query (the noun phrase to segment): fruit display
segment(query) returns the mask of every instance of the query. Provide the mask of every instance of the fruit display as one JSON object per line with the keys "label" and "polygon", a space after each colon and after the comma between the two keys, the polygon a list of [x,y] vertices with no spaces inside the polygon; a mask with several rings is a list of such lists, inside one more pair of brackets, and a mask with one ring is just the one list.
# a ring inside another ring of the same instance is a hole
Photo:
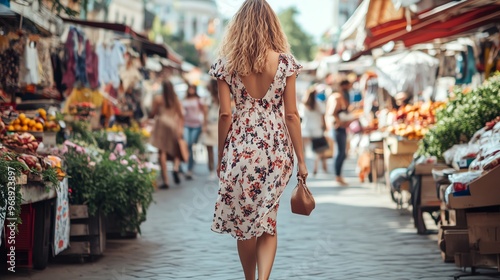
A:
{"label": "fruit display", "polygon": [[60,128],[56,121],[54,116],[47,116],[47,112],[43,109],[38,109],[36,117],[32,118],[27,117],[24,113],[20,113],[17,118],[10,123],[7,128],[8,131],[26,131],[35,132],[52,131],[56,132],[60,130]]}
{"label": "fruit display", "polygon": [[78,102],[80,103],[71,104],[69,107],[69,113],[72,115],[80,116],[84,117],[93,115],[96,109],[94,104],[89,102]]}
{"label": "fruit display", "polygon": [[38,157],[32,155],[24,154],[19,154],[17,157],[17,161],[21,162],[26,164],[30,169],[35,170],[39,172],[43,171],[42,165]]}
{"label": "fruit display", "polygon": [[500,115],[500,75],[497,74],[489,79],[482,85],[475,89],[467,93],[461,92],[458,88],[455,94],[455,98],[449,101],[443,109],[438,111],[436,115],[437,119],[436,125],[430,129],[420,143],[419,154],[430,156],[435,156],[442,158],[444,152],[456,144],[467,143],[474,135],[479,130],[488,122]]}
{"label": "fruit display", "polygon": [[35,152],[38,148],[39,143],[33,135],[25,132],[26,133],[15,133],[7,135],[3,138],[3,143],[7,146],[13,149],[18,150],[24,150],[30,152]]}
{"label": "fruit display", "polygon": [[392,125],[387,128],[387,131],[396,135],[410,139],[408,140],[422,139],[429,130],[429,128],[436,123],[436,112],[445,106],[445,102],[420,102],[413,105],[407,105],[392,113],[395,119]]}
{"label": "fruit display", "polygon": [[47,160],[49,165],[55,168],[56,168],[57,175],[60,181],[61,180],[66,176],[66,174],[62,169],[62,161],[60,157],[54,156],[49,155],[49,156],[46,157],[46,161]]}

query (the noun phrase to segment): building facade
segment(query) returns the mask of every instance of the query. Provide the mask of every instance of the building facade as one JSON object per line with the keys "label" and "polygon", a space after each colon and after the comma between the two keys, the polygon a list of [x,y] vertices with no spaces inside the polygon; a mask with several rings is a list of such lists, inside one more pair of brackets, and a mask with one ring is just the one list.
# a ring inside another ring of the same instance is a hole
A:
{"label": "building facade", "polygon": [[156,15],[160,18],[162,23],[168,27],[172,35],[182,36],[185,41],[194,43],[197,37],[206,35],[218,38],[222,32],[222,27],[220,23],[218,7],[217,6],[215,0],[151,0],[148,4],[148,9],[156,13]]}

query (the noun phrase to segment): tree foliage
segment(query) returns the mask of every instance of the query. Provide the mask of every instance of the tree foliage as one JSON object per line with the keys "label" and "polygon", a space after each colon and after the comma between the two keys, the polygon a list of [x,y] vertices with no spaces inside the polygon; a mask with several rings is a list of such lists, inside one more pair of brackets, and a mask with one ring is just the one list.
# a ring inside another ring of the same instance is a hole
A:
{"label": "tree foliage", "polygon": [[169,45],[172,49],[184,58],[184,60],[196,66],[200,66],[200,56],[198,52],[193,44],[184,40],[184,34],[172,34],[172,32],[168,26],[162,23],[159,17],[155,17],[152,28],[149,35],[149,40],[156,41],[159,37],[165,43]]}
{"label": "tree foliage", "polygon": [[300,60],[305,60],[309,61],[313,59],[313,54],[314,44],[312,36],[303,30],[296,20],[295,16],[299,13],[295,7],[290,7],[280,12],[278,15],[285,33],[291,46],[292,53]]}

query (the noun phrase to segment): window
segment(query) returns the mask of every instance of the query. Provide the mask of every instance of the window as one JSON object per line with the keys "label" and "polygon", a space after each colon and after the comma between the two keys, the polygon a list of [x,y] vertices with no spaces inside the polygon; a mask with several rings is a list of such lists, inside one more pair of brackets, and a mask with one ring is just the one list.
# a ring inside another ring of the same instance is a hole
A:
{"label": "window", "polygon": [[123,19],[122,23],[125,24],[127,23],[127,18],[125,14],[123,17]]}
{"label": "window", "polygon": [[134,25],[135,19],[136,18],[132,17],[130,23],[130,25],[133,29]]}
{"label": "window", "polygon": [[114,22],[118,22],[119,20],[119,13],[120,12],[116,11],[115,14]]}

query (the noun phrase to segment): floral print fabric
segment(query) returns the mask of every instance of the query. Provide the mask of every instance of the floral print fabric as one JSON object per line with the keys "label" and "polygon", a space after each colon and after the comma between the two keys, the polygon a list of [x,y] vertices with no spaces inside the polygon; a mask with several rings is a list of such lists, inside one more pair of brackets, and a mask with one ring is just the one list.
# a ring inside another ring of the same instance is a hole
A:
{"label": "floral print fabric", "polygon": [[292,75],[298,75],[301,67],[295,60],[293,56],[288,54],[280,54],[279,59],[279,65],[276,75],[265,96],[259,100],[250,96],[238,75],[228,73],[225,69],[225,60],[220,59],[210,68],[210,75],[229,84],[236,106],[231,127],[225,142],[221,166],[218,197],[216,202],[212,230],[219,233],[228,233],[240,241],[260,236],[264,233],[275,235],[276,231],[276,219],[280,198],[293,172],[294,159],[292,143],[285,124],[283,95],[286,85],[286,78]]}

